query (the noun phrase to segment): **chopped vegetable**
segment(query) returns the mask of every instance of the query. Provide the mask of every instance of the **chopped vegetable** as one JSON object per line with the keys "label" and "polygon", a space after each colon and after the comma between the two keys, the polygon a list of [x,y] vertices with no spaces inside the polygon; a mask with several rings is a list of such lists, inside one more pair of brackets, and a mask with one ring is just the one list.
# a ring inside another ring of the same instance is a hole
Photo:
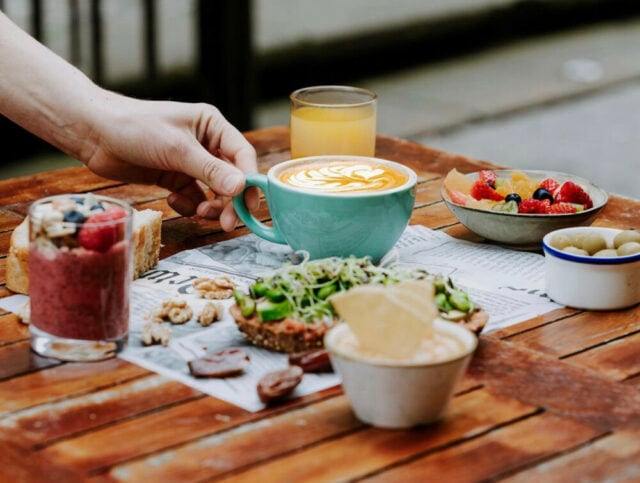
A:
{"label": "chopped vegetable", "polygon": [[458,319],[471,314],[476,308],[465,292],[455,287],[449,278],[438,275],[433,275],[424,270],[397,266],[384,267],[373,264],[368,257],[360,258],[353,257],[345,258],[332,257],[318,260],[306,260],[296,265],[288,264],[259,280],[249,288],[249,294],[234,295],[243,315],[247,318],[257,311],[260,320],[264,322],[292,317],[298,320],[309,322],[326,319],[333,319],[336,315],[330,301],[332,295],[345,291],[354,286],[366,284],[379,284],[388,285],[395,284],[403,280],[432,280],[436,293],[436,303],[443,318]]}

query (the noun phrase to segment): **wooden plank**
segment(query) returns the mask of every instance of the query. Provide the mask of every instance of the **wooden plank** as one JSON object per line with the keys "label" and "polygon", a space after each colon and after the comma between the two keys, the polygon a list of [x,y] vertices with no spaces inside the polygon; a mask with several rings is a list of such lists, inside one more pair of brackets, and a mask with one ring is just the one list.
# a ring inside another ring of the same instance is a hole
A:
{"label": "wooden plank", "polygon": [[511,342],[503,341],[490,336],[481,336],[479,345],[469,369],[471,375],[496,391],[529,403],[541,406],[557,414],[574,418],[602,428],[629,427],[640,427],[640,393],[632,387],[619,384],[615,381],[596,372],[562,361],[543,353],[539,353]]}
{"label": "wooden plank", "polygon": [[498,338],[508,338],[514,335],[525,332],[534,328],[538,327],[570,317],[580,313],[580,310],[565,307],[535,317],[524,322],[512,325],[492,332],[491,335]]}
{"label": "wooden plank", "polygon": [[[42,369],[55,366],[61,363],[56,360],[43,357],[35,353],[30,350],[30,340],[23,340],[18,342],[6,345],[0,348],[0,381],[9,378],[25,374]],[[0,382],[0,388],[4,383]],[[2,394],[2,389],[0,389],[0,395]],[[2,402],[0,402],[0,409],[2,406]],[[11,392],[5,394],[9,396]]]}
{"label": "wooden plank", "polygon": [[[5,256],[9,253],[10,243],[11,231],[0,232],[0,255]],[[4,283],[6,273],[6,269],[2,271],[2,283]]]}
{"label": "wooden plank", "polygon": [[638,201],[610,194],[608,203],[605,207],[599,214],[594,224],[596,226],[603,226],[624,229],[640,229],[638,222]]}
{"label": "wooden plank", "polygon": [[547,483],[563,483],[573,481],[593,482],[618,481],[640,481],[640,432],[636,430],[624,430],[617,432],[567,454],[562,455],[549,461],[523,471],[501,481],[511,483],[535,481],[543,481]]}
{"label": "wooden plank", "polygon": [[289,126],[275,126],[264,129],[249,131],[243,133],[246,138],[254,147],[259,157],[263,157],[269,154],[278,153],[289,150],[290,140],[290,133]]}
{"label": "wooden plank", "polygon": [[624,311],[600,312],[585,312],[512,336],[510,340],[537,351],[559,356],[563,356],[582,351],[588,348],[603,344],[640,330],[640,305]]}
{"label": "wooden plank", "polygon": [[636,333],[622,339],[613,341],[607,344],[573,356],[566,360],[571,363],[589,368],[617,380],[623,380],[632,376],[640,374],[640,333]]}
{"label": "wooden plank", "polygon": [[71,167],[58,170],[49,171],[21,177],[0,181],[0,206],[6,207],[13,204],[28,203],[43,197],[58,194],[92,191],[109,186],[121,184],[98,176],[85,167]]}
{"label": "wooden plank", "polygon": [[443,203],[436,203],[414,210],[410,220],[410,224],[415,225],[422,225],[432,229],[441,228],[457,223],[456,219],[454,216]]}
{"label": "wooden plank", "polygon": [[29,327],[27,324],[21,323],[15,314],[7,313],[7,314],[0,316],[0,346],[26,340],[29,338]]}
{"label": "wooden plank", "polygon": [[421,182],[417,185],[416,194],[416,199],[414,207],[414,210],[430,204],[442,202],[442,200],[440,192],[441,184],[438,179],[434,180],[430,180],[426,182]]}
{"label": "wooden plank", "polygon": [[0,232],[12,230],[18,225],[20,224],[23,219],[23,217],[17,214],[9,212],[5,210],[0,210]]}
{"label": "wooden plank", "polygon": [[445,152],[412,141],[384,136],[378,134],[376,146],[376,156],[387,159],[398,161],[417,170],[426,169],[432,172],[442,175],[446,175],[451,169],[455,168],[464,173],[477,171],[489,167],[497,167],[497,165],[455,154]]}
{"label": "wooden plank", "polygon": [[[374,482],[416,481],[427,482],[442,482],[446,481],[469,482],[494,480],[504,474],[541,461],[558,453],[570,450],[599,436],[602,432],[583,424],[567,419],[560,418],[547,413],[528,418],[492,432],[484,436],[425,456],[405,465],[400,465],[366,480]],[[548,481],[543,478],[535,478],[529,481]],[[575,477],[566,481],[576,481]]]}
{"label": "wooden plank", "polygon": [[85,481],[82,475],[68,468],[64,468],[53,463],[45,458],[17,445],[13,441],[0,440],[0,477],[3,482],[22,483],[57,483],[62,482],[69,483],[73,483]]}
{"label": "wooden plank", "polygon": [[72,435],[87,431],[142,414],[203,396],[199,391],[182,384],[158,375],[150,375],[124,382],[90,393],[39,405],[35,407],[14,413],[0,420],[0,431],[14,433],[16,441],[20,441],[23,446],[42,446]]}
{"label": "wooden plank", "polygon": [[177,405],[161,411],[141,416],[135,419],[127,420],[66,440],[50,445],[41,451],[58,463],[92,473],[106,472],[112,466],[146,457],[209,436],[262,419],[269,415],[293,410],[297,407],[304,407],[318,401],[334,397],[340,393],[340,387],[336,387],[295,399],[258,413],[251,413],[231,404],[212,397],[207,397]]}
{"label": "wooden plank", "polygon": [[168,482],[195,481],[218,476],[233,468],[242,467],[267,461],[277,455],[305,447],[316,442],[346,434],[362,426],[349,409],[348,401],[343,397],[335,397],[313,405],[286,412],[267,419],[263,419],[172,449],[126,464],[112,468],[108,474],[116,480],[131,481],[146,479]]}
{"label": "wooden plank", "polygon": [[[0,415],[7,415],[13,412],[62,399],[79,395],[124,382],[150,373],[145,369],[120,359],[115,358],[105,361],[90,363],[67,363],[19,377],[0,382]],[[10,361],[18,358],[14,356]]]}
{"label": "wooden plank", "polygon": [[[387,430],[369,427],[363,430],[305,448],[292,448],[292,452],[238,472],[233,471],[223,481],[243,482],[264,481],[343,481],[357,478],[427,451],[434,451],[458,442],[477,437],[500,426],[534,413],[536,408],[492,393],[486,390],[477,390],[454,398],[443,420],[434,425],[406,430]],[[259,435],[256,435],[255,445],[259,442]]]}

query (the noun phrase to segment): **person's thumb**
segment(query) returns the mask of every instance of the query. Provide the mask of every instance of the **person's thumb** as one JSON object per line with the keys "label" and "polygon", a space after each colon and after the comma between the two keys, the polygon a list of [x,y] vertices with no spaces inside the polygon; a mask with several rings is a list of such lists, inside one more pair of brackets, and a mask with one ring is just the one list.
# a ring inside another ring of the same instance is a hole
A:
{"label": "person's thumb", "polygon": [[228,162],[216,157],[211,154],[199,144],[194,150],[193,148],[183,161],[182,170],[187,174],[203,182],[212,189],[215,193],[225,196],[234,196],[238,194],[243,190],[245,183],[245,176],[239,169]]}

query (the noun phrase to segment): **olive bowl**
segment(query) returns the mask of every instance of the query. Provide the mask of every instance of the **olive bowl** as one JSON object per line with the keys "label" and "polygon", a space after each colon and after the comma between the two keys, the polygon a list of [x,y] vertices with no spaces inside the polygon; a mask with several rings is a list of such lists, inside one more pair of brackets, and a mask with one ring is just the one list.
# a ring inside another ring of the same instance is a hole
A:
{"label": "olive bowl", "polygon": [[623,230],[601,227],[573,227],[550,232],[542,239],[545,258],[545,279],[547,295],[557,303],[575,308],[590,310],[612,310],[626,308],[640,303],[640,253],[607,258],[581,255],[565,251],[554,246],[554,238],[560,235],[568,237],[583,236],[588,234],[601,236],[610,247],[614,237]]}
{"label": "olive bowl", "polygon": [[[593,207],[580,212],[567,214],[527,214],[493,211],[463,206],[453,202],[443,186],[441,190],[442,198],[448,208],[460,222],[471,231],[485,239],[510,248],[521,250],[533,250],[540,251],[543,237],[549,232],[563,228],[590,225],[608,202],[608,195],[605,191],[587,180],[577,176],[560,172],[541,170],[494,170],[498,177],[505,178],[510,178],[513,172],[522,172],[530,177],[541,181],[547,178],[552,178],[560,183],[571,181],[581,186],[589,195],[593,202]],[[474,181],[478,178],[478,171],[465,175]]]}

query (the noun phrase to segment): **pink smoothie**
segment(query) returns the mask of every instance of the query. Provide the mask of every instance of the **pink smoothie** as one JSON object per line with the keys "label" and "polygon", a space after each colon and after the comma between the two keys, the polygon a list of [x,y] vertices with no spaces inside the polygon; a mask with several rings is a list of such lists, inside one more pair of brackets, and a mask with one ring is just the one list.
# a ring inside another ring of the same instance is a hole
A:
{"label": "pink smoothie", "polygon": [[29,271],[31,306],[31,322],[35,327],[57,337],[88,340],[116,340],[126,335],[128,330],[130,273],[127,261],[130,248],[126,242],[118,242],[107,251],[102,253],[82,248],[39,249],[37,243],[31,243],[29,254],[30,260]]}

